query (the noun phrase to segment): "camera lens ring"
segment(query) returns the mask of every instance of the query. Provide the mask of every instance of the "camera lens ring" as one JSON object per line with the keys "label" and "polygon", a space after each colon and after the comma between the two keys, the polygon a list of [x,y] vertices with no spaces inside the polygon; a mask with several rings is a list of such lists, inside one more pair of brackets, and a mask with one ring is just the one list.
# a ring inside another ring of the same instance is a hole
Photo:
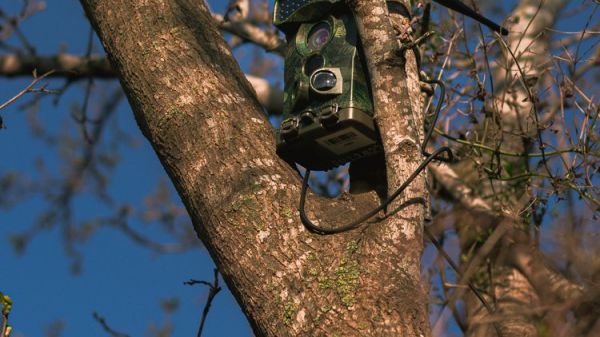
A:
{"label": "camera lens ring", "polygon": [[336,87],[339,79],[337,78],[336,74],[331,71],[327,69],[322,69],[317,71],[312,75],[310,80],[311,88],[316,91],[321,93],[330,91]]}
{"label": "camera lens ring", "polygon": [[331,39],[333,35],[331,26],[328,21],[323,21],[316,24],[310,29],[306,39],[306,44],[309,49],[314,51],[321,50]]}

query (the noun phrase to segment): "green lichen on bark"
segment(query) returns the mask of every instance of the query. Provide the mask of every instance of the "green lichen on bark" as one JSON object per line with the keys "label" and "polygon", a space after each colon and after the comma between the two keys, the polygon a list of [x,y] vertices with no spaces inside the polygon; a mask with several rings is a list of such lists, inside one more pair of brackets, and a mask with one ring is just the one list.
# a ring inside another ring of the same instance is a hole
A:
{"label": "green lichen on bark", "polygon": [[356,290],[358,289],[360,281],[360,276],[363,270],[358,262],[356,253],[359,251],[359,246],[357,241],[351,241],[346,246],[345,253],[343,257],[335,268],[319,279],[318,284],[318,288],[323,291],[334,291],[336,296],[344,307],[349,308],[355,304],[356,300]]}
{"label": "green lichen on bark", "polygon": [[358,287],[361,269],[356,261],[342,261],[342,264],[336,269],[335,273],[336,277],[335,282],[335,289],[343,305],[350,308],[355,302],[355,292]]}
{"label": "green lichen on bark", "polygon": [[253,224],[258,231],[266,229],[267,227],[265,223],[261,221],[261,206],[257,200],[257,196],[259,192],[263,189],[263,185],[259,182],[255,182],[248,188],[250,189],[249,193],[244,193],[240,194],[238,198],[231,205],[231,210],[235,212],[241,212],[245,220]]}
{"label": "green lichen on bark", "polygon": [[289,302],[283,305],[283,314],[284,322],[286,325],[290,325],[297,311],[296,307],[293,303]]}
{"label": "green lichen on bark", "polygon": [[293,217],[293,210],[291,208],[287,207],[285,207],[282,212],[282,214],[285,218],[290,219]]}

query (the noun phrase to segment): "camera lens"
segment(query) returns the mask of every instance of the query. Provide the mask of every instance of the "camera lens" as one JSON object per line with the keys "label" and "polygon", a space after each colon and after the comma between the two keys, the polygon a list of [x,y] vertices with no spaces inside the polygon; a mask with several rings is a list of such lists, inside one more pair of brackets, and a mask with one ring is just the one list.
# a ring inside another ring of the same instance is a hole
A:
{"label": "camera lens", "polygon": [[331,34],[331,29],[329,24],[325,22],[321,22],[314,26],[310,31],[308,35],[307,44],[309,49],[314,50],[318,50],[322,48],[330,40]]}
{"label": "camera lens", "polygon": [[318,91],[325,91],[333,89],[337,85],[337,80],[336,76],[332,72],[327,70],[323,70],[318,72],[314,74],[312,78],[311,83],[312,88]]}

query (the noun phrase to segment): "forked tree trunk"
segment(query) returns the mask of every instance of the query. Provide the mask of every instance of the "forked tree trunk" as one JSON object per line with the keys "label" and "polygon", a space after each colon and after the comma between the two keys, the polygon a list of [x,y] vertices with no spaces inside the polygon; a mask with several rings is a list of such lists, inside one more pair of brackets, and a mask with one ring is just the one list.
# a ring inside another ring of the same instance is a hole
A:
{"label": "forked tree trunk", "polygon": [[[275,155],[274,133],[252,90],[212,20],[204,2],[195,0],[80,0],[99,36],[126,93],[140,128],[153,147],[184,203],[196,229],[258,336],[383,336],[430,337],[426,296],[420,274],[424,205],[415,205],[388,219],[345,234],[324,237],[308,232],[299,221],[297,207],[301,182],[295,171]],[[375,92],[378,122],[385,146],[390,187],[395,188],[411,174],[420,161],[415,133],[421,126],[420,102],[405,100],[407,93],[417,98],[419,87],[413,58],[406,68],[393,52],[397,45],[384,1],[361,0],[351,2],[361,24]],[[360,212],[375,206],[371,194],[332,200],[310,196],[310,217],[330,223],[337,213],[337,223],[349,221],[355,214],[347,210],[352,206]],[[424,177],[419,177],[406,193],[407,197],[426,197]]]}

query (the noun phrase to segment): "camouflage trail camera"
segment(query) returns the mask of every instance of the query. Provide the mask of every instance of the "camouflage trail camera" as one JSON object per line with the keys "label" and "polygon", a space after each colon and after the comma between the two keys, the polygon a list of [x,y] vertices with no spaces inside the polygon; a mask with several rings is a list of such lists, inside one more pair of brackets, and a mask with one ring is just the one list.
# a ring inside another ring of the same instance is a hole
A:
{"label": "camouflage trail camera", "polygon": [[283,123],[277,133],[277,154],[289,162],[295,162],[311,170],[326,170],[357,159],[369,156],[382,151],[379,134],[373,119],[373,103],[367,70],[354,17],[342,0],[277,0],[274,6],[274,24],[286,34],[288,45],[285,55],[284,96]]}
{"label": "camouflage trail camera", "polygon": [[[276,0],[274,10],[274,24],[286,34],[288,45],[285,53],[284,96],[283,121],[277,133],[277,154],[290,163],[294,162],[308,168],[303,180],[299,208],[301,221],[310,231],[324,235],[340,233],[354,229],[386,207],[407,188],[416,177],[434,160],[452,162],[453,158],[452,150],[445,145],[429,154],[426,149],[445,96],[445,87],[441,81],[423,79],[428,83],[435,84],[442,89],[431,125],[424,137],[421,147],[423,155],[427,157],[402,185],[374,210],[344,225],[332,227],[323,227],[312,222],[305,213],[306,195],[310,170],[326,170],[342,164],[373,155],[382,151],[379,134],[373,119],[373,103],[368,74],[355,20],[350,10],[342,0]],[[477,19],[500,33],[507,34],[506,30],[476,13],[457,0],[434,0],[443,5]],[[410,18],[408,9],[398,0],[387,0],[388,10]]]}
{"label": "camouflage trail camera", "polygon": [[[286,34],[288,44],[285,55],[284,95],[283,121],[277,133],[277,154],[289,162],[295,162],[311,170],[327,170],[345,163],[381,152],[382,147],[378,131],[373,119],[373,105],[368,73],[354,17],[343,0],[276,0],[274,10],[274,24]],[[475,12],[458,0],[434,0],[441,4],[476,19],[503,34],[508,34],[507,30]],[[389,10],[410,17],[409,12],[400,1],[387,0]]]}

